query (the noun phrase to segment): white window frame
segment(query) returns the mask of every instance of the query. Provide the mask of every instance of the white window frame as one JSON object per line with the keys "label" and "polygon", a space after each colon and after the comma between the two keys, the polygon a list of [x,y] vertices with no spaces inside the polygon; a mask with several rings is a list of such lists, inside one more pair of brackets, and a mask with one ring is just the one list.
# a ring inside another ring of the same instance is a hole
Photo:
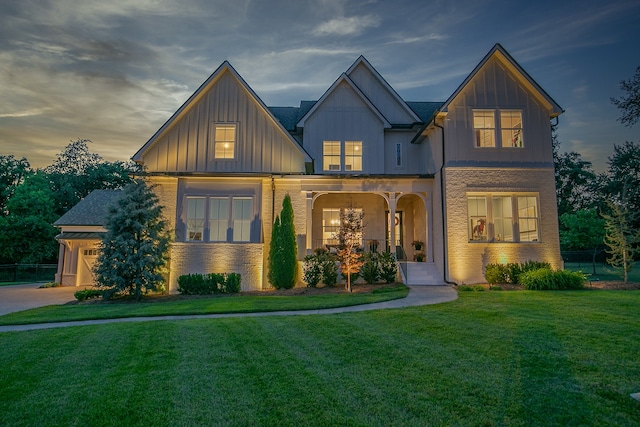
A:
{"label": "white window frame", "polygon": [[333,172],[337,171],[341,171],[342,167],[341,161],[342,155],[341,145],[341,141],[325,140],[323,143],[323,170]]}
{"label": "white window frame", "polygon": [[344,159],[345,171],[350,172],[358,172],[362,171],[363,156],[363,152],[362,141],[344,141]]}
{"label": "white window frame", "polygon": [[500,121],[500,142],[502,147],[507,148],[524,148],[523,125],[523,115],[521,110],[504,109],[499,111]]}
{"label": "white window frame", "polygon": [[[214,160],[234,160],[236,157],[237,135],[237,125],[234,123],[214,123]],[[219,134],[219,130],[224,131],[224,135]]]}
{"label": "white window frame", "polygon": [[[539,193],[470,193],[466,194],[467,206],[468,242],[496,243],[537,243],[541,241],[540,218],[540,202]],[[470,200],[480,200],[485,199],[486,216],[481,212],[470,212]],[[507,198],[511,204],[501,213],[495,211],[498,205],[493,203],[500,198]],[[511,226],[510,234],[504,232],[504,228],[496,227],[498,219]]]}
{"label": "white window frame", "polygon": [[[185,241],[204,241],[206,211],[206,197],[200,196],[187,196],[185,200],[186,206],[186,228]],[[196,205],[191,209],[192,202]],[[198,206],[199,202],[203,205],[199,208]],[[202,214],[200,216],[200,209]]]}
{"label": "white window frame", "polygon": [[363,141],[353,140],[340,141],[338,140],[323,140],[323,171],[328,172],[339,172],[344,170],[346,172],[362,172],[363,168]]}
{"label": "white window frame", "polygon": [[492,148],[524,148],[523,111],[519,109],[472,109],[472,120],[474,147],[479,149]]}
{"label": "white window frame", "polygon": [[496,127],[496,110],[478,109],[472,111],[472,115],[474,136],[474,148],[497,148]]}
{"label": "white window frame", "polygon": [[[218,195],[196,196],[186,195],[185,200],[185,242],[201,242],[224,243],[235,242],[246,243],[251,242],[251,229],[255,214],[254,210],[255,204],[253,196],[238,196]],[[195,215],[190,208],[190,202],[196,200],[203,201],[203,215]],[[216,216],[213,210],[213,205],[216,200],[223,202],[223,209],[218,211]],[[239,217],[234,210],[239,207],[243,210]],[[237,202],[242,202],[240,207]],[[199,227],[198,222],[202,223]]]}

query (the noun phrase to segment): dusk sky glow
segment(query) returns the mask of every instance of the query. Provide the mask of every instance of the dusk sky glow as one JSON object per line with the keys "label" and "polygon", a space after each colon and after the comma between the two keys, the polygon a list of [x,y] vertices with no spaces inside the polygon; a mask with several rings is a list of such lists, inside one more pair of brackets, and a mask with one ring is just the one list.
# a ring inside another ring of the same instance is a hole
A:
{"label": "dusk sky glow", "polygon": [[89,148],[109,160],[128,160],[225,59],[229,62],[268,106],[297,106],[301,100],[316,100],[362,54],[406,101],[445,101],[496,42],[501,44],[564,110],[558,131],[562,151],[577,151],[602,172],[614,144],[640,140],[640,125],[629,129],[615,120],[621,115],[609,98],[622,96],[618,82],[631,78],[640,62],[640,2],[633,0],[605,2],[588,0],[517,2],[478,0],[463,1],[373,0],[233,0],[25,0],[0,2],[0,154],[27,158],[33,167],[48,166],[71,139],[86,138],[93,141]]}

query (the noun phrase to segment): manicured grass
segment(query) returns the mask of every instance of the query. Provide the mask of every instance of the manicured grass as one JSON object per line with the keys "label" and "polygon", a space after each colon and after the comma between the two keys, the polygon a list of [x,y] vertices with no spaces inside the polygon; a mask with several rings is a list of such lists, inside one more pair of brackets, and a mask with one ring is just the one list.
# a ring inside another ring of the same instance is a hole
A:
{"label": "manicured grass", "polygon": [[52,305],[8,314],[0,317],[0,325],[10,325],[98,319],[176,315],[265,312],[287,310],[310,310],[341,307],[387,301],[405,297],[408,293],[408,288],[404,286],[393,287],[391,286],[378,293],[329,294],[309,296],[223,296],[175,301],[139,303],[86,304],[72,305]]}
{"label": "manicured grass", "polygon": [[639,291],[512,292],[463,292],[455,302],[431,306],[331,315],[235,318],[111,324],[0,334],[0,425],[138,425],[142,426],[207,425],[365,425],[498,425],[521,426],[554,425],[640,425],[640,404],[628,395],[640,390],[640,325],[638,321]]}

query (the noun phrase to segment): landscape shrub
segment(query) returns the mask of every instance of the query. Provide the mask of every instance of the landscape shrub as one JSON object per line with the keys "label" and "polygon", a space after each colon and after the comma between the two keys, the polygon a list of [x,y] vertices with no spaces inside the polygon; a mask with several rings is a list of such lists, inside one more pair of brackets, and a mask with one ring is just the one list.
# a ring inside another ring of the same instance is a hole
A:
{"label": "landscape shrub", "polygon": [[582,272],[576,272],[565,270],[560,270],[554,271],[549,268],[540,268],[540,269],[528,271],[520,275],[520,282],[527,290],[570,290],[583,289],[586,278]]}
{"label": "landscape shrub", "polygon": [[320,259],[317,255],[308,255],[304,258],[303,267],[303,279],[307,285],[307,287],[315,288],[320,282],[322,278],[322,267]]}
{"label": "landscape shrub", "polygon": [[74,297],[80,302],[90,299],[102,297],[102,291],[97,289],[85,289],[83,290],[79,290],[74,293]]}
{"label": "landscape shrub", "polygon": [[551,269],[550,263],[535,261],[528,261],[524,263],[515,263],[497,264],[499,263],[488,264],[485,268],[485,278],[488,283],[492,285],[497,284],[521,284],[520,277],[523,273],[546,268],[547,269]]}
{"label": "landscape shrub", "polygon": [[366,283],[371,284],[376,283],[380,278],[380,268],[378,259],[381,255],[377,253],[365,253],[364,256],[364,263],[360,269],[360,273]]}
{"label": "landscape shrub", "polygon": [[[332,286],[337,283],[338,275],[338,268],[336,263],[337,259],[335,254],[330,253],[324,249],[318,247],[313,255],[309,255],[304,258],[303,269],[303,280],[307,283],[307,287],[316,287],[321,282],[328,286]],[[352,274],[352,280],[354,280],[354,274]]]}
{"label": "landscape shrub", "polygon": [[391,283],[395,281],[397,273],[397,265],[395,256],[389,252],[382,252],[380,255],[378,262],[379,262],[379,266],[380,278],[387,283]]}
{"label": "landscape shrub", "polygon": [[325,285],[329,286],[333,286],[337,283],[338,273],[338,268],[336,262],[335,256],[329,253],[329,257],[322,262],[322,281]]}
{"label": "landscape shrub", "polygon": [[507,284],[507,272],[504,264],[488,264],[485,269],[485,277],[486,281],[490,284]]}
{"label": "landscape shrub", "polygon": [[185,295],[204,295],[222,293],[238,293],[241,289],[241,275],[237,273],[210,273],[205,275],[197,273],[195,274],[189,274],[178,276],[178,292]]}

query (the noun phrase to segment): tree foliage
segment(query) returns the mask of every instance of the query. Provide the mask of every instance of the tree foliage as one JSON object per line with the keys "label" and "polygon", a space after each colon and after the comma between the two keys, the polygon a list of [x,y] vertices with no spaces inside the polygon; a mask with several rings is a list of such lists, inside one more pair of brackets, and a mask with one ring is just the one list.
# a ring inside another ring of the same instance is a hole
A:
{"label": "tree foliage", "polygon": [[605,233],[604,224],[605,222],[595,209],[585,209],[577,211],[574,213],[566,213],[560,216],[560,223],[562,227],[560,238],[561,249],[567,251],[591,251],[592,257],[592,266],[593,274],[596,274],[596,265],[595,261],[597,254],[601,251],[604,244],[604,237]]}
{"label": "tree foliage", "polygon": [[352,291],[351,284],[351,275],[358,272],[363,264],[361,258],[362,254],[358,250],[361,245],[364,227],[363,220],[364,213],[351,208],[340,211],[340,224],[335,237],[341,243],[338,252],[338,258],[341,264],[341,269],[343,273],[347,278],[346,289],[350,292]]}
{"label": "tree foliage", "polygon": [[22,184],[17,186],[13,194],[5,204],[9,215],[0,218],[0,263],[17,263],[30,264],[52,262],[56,260],[58,244],[55,239],[58,230],[51,225],[57,217],[53,211],[54,203],[54,196],[49,187],[46,177],[41,173],[35,173],[27,176]]}
{"label": "tree foliage", "polygon": [[596,199],[594,185],[596,181],[596,175],[592,168],[591,162],[582,159],[581,154],[574,152],[567,153],[557,153],[554,158],[555,164],[556,193],[558,208],[558,215],[569,214],[574,213],[580,210],[589,208]]}
{"label": "tree foliage", "polygon": [[9,200],[18,186],[22,183],[25,177],[30,170],[30,165],[27,159],[23,157],[19,160],[14,157],[14,155],[0,155],[0,216],[6,216],[8,213],[6,206],[7,201]]}
{"label": "tree foliage", "polygon": [[626,126],[632,126],[636,124],[640,118],[640,65],[636,70],[634,76],[628,80],[622,80],[620,83],[620,88],[627,93],[619,98],[611,98],[611,102],[622,111],[622,115],[618,120]]}
{"label": "tree foliage", "polygon": [[138,301],[146,292],[164,290],[164,275],[168,257],[169,239],[158,198],[150,187],[142,180],[137,180],[123,188],[121,196],[114,205],[109,207],[105,225],[106,231],[94,268],[97,286],[103,290],[105,298],[109,298],[116,294],[132,295]]}
{"label": "tree foliage", "polygon": [[610,202],[610,214],[604,214],[606,234],[604,240],[607,247],[606,251],[608,255],[607,262],[619,272],[626,284],[628,281],[628,274],[631,270],[634,264],[634,256],[637,251],[636,243],[639,241],[639,231],[631,225],[633,217],[637,216],[637,212],[631,212],[626,208],[618,203]]}
{"label": "tree foliage", "polygon": [[[622,206],[630,212],[636,212],[640,211],[640,145],[628,141],[622,145],[614,145],[613,155],[608,158],[608,169],[603,178],[603,192],[607,199]],[[632,225],[637,228],[640,228],[640,217],[633,218]]]}
{"label": "tree foliage", "polygon": [[45,168],[55,195],[55,210],[58,215],[62,215],[95,189],[120,189],[132,181],[131,174],[139,172],[138,166],[130,162],[107,162],[98,154],[90,152],[88,145],[91,141],[87,139],[77,139],[66,146],[64,150],[58,154],[53,164]]}
{"label": "tree foliage", "polygon": [[288,290],[296,284],[298,270],[297,253],[297,246],[294,222],[294,214],[290,196],[286,194],[283,200],[280,217],[276,216],[272,231],[272,237],[270,247],[268,281],[277,289],[283,288]]}

